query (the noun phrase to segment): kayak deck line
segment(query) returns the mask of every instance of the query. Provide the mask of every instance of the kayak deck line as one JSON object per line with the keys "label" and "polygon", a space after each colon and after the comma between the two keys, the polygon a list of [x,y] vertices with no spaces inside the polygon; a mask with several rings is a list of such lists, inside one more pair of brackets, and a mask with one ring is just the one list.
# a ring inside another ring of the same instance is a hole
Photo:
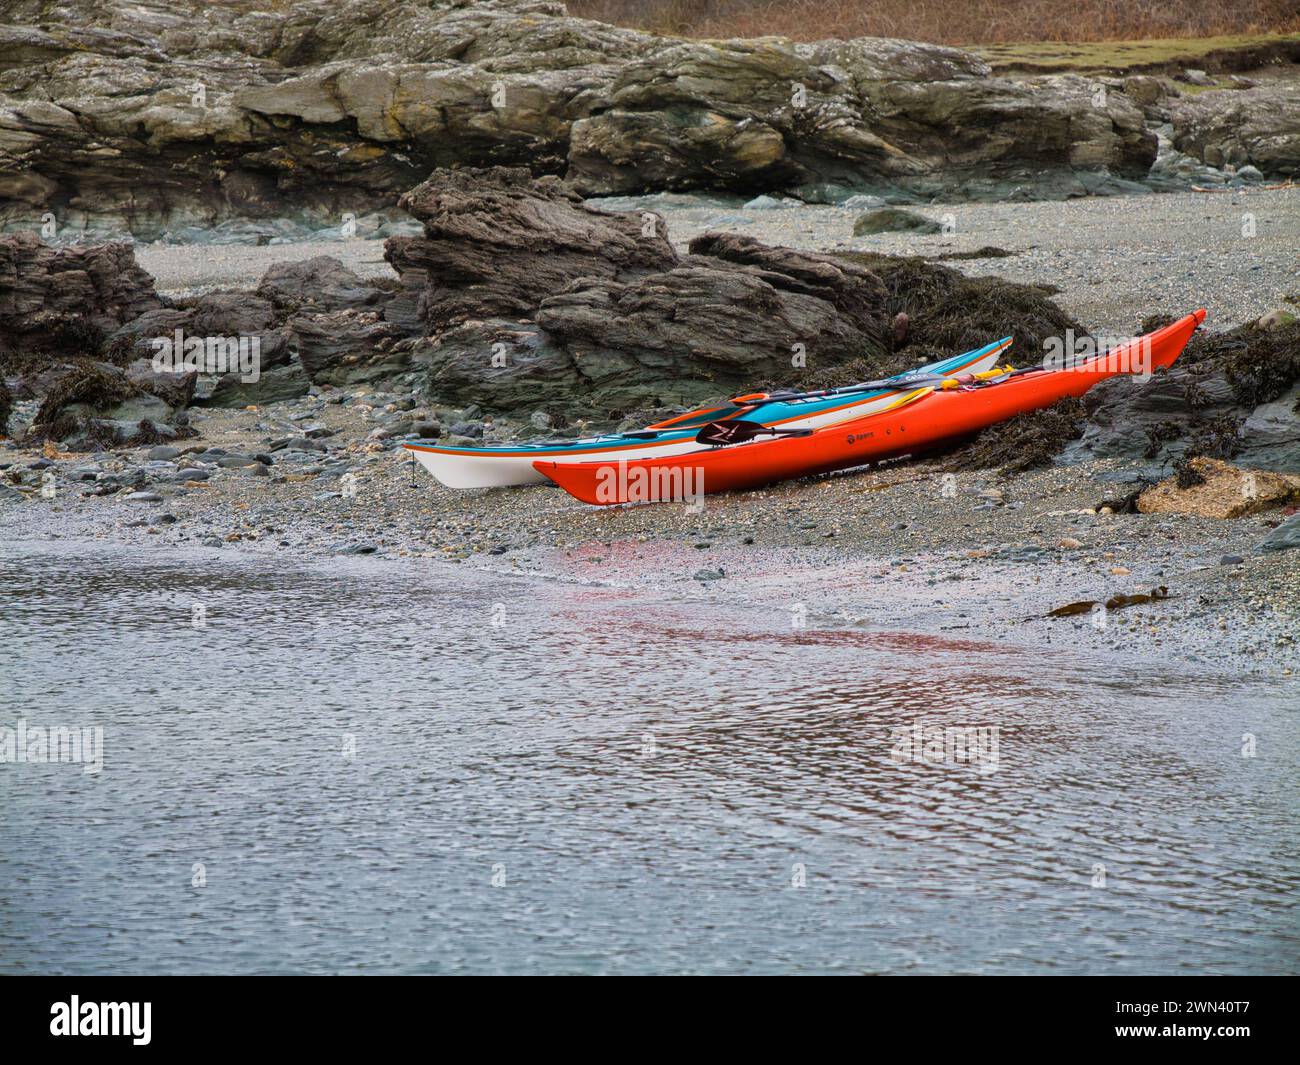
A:
{"label": "kayak deck line", "polygon": [[[526,452],[537,457],[553,454],[571,454],[586,440],[577,440],[560,444],[546,442],[503,445],[498,447],[482,446],[447,447],[415,441],[404,442],[402,446],[410,450],[439,454],[473,456],[506,455]],[[651,447],[685,438],[686,426],[670,427],[674,420],[654,424],[638,432],[661,431],[668,433],[681,432],[683,436],[661,441],[642,439],[616,443],[622,433],[590,438],[591,446],[611,451]],[[995,356],[1011,346],[1011,337],[979,350],[978,355],[961,366],[943,373],[955,376],[974,363],[986,361],[989,355]],[[817,415],[831,414],[861,405],[864,398],[860,395],[836,406],[818,408]],[[871,399],[882,399],[906,393],[905,387],[871,392]],[[694,418],[729,408],[725,406],[682,414],[679,418]],[[762,423],[766,425],[777,426],[800,420],[803,416],[795,414],[788,417]],[[744,413],[745,407],[738,407],[726,418],[715,419],[723,422]]]}
{"label": "kayak deck line", "polygon": [[[965,362],[938,372],[955,376],[967,371],[971,366],[986,362],[990,356],[995,357],[1012,345],[1013,337],[1006,338],[971,352],[971,358]],[[729,409],[723,406],[681,415],[667,421],[648,426],[647,430],[670,430],[675,427],[684,428],[682,421]],[[856,398],[838,406],[819,408],[817,414],[832,413],[858,405],[864,393],[859,393]],[[753,409],[751,405],[733,403],[733,413],[715,421],[724,421],[739,417]],[[780,401],[792,406],[801,403],[811,404],[824,397],[814,395],[803,398]],[[787,418],[767,421],[763,424],[774,426],[800,420],[802,416],[796,413]],[[867,390],[881,397],[898,394],[907,388]],[[907,375],[900,375],[900,380],[905,384]],[[911,373],[918,374],[923,367]],[[846,391],[845,395],[855,395]]]}
{"label": "kayak deck line", "polygon": [[428,439],[405,440],[401,445],[427,471],[446,486],[459,489],[513,486],[547,481],[535,466],[538,461],[578,462],[608,460],[631,461],[680,455],[698,450],[697,432],[730,422],[760,424],[771,433],[788,435],[791,430],[811,430],[886,409],[920,382],[930,383],[953,374],[964,379],[997,365],[998,356],[1012,344],[1014,337],[1005,337],[977,349],[943,359],[888,378],[823,391],[763,393],[734,397],[725,403],[690,411],[671,420],[673,425],[619,433],[599,433],[583,438],[489,445],[451,445]]}

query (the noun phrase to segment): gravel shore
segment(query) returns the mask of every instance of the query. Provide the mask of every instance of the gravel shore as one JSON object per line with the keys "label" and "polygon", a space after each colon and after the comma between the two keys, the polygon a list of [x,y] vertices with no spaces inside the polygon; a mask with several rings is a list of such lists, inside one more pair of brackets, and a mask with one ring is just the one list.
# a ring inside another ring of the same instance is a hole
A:
{"label": "gravel shore", "polygon": [[[1198,668],[1295,678],[1300,608],[1300,571],[1291,552],[1256,553],[1261,538],[1285,516],[1280,510],[1224,522],[1183,516],[1106,513],[1106,505],[1126,493],[1125,471],[1113,463],[1043,470],[1006,481],[987,471],[944,477],[935,466],[916,464],[784,484],[768,490],[709,497],[702,513],[675,504],[593,509],[550,487],[453,493],[412,467],[392,441],[374,439],[375,427],[406,413],[375,395],[360,394],[343,404],[314,397],[257,410],[213,411],[196,417],[203,441],[166,460],[143,449],[49,458],[36,451],[0,450],[0,464],[35,485],[48,471],[56,490],[52,500],[31,489],[1,498],[6,536],[114,540],[176,550],[272,552],[314,558],[353,553],[377,554],[406,565],[465,564],[593,586],[637,586],[675,597],[703,597],[788,616],[793,624],[819,630],[854,625],[886,631],[951,632],[1033,648],[1068,647],[1141,661],[1169,657]],[[1048,612],[1071,603],[1163,588],[1169,597],[1105,614],[1047,618]],[[272,450],[285,433],[310,432],[319,451]],[[97,494],[105,479],[134,475],[137,490]],[[208,448],[247,458],[224,461]]]}
{"label": "gravel shore", "polygon": [[[1300,577],[1292,552],[1258,553],[1258,543],[1287,513],[1275,511],[1230,521],[1107,512],[1107,503],[1125,495],[1132,475],[1112,462],[1051,469],[1001,481],[995,473],[970,472],[945,482],[937,467],[917,464],[785,484],[770,490],[712,497],[700,514],[672,504],[604,509],[586,507],[551,487],[453,493],[412,468],[396,442],[424,419],[454,420],[419,394],[379,394],[363,388],[329,391],[261,408],[194,411],[198,439],[180,442],[171,454],[140,448],[68,456],[0,444],[0,507],[7,536],[99,538],[202,551],[265,551],[314,557],[364,551],[414,564],[479,565],[587,585],[631,585],[780,612],[813,629],[855,625],[914,632],[951,631],[1032,648],[1068,647],[1145,660],[1173,658],[1200,669],[1265,672],[1295,683]],[[1300,189],[1235,193],[1154,195],[1057,203],[981,204],[927,208],[922,212],[953,227],[948,235],[851,237],[855,210],[831,207],[731,208],[690,197],[650,196],[680,246],[708,229],[732,229],[774,244],[821,250],[874,250],[936,257],[992,245],[1015,253],[1006,258],[951,261],[960,270],[1057,285],[1059,302],[1094,332],[1132,333],[1145,316],[1206,306],[1217,329],[1257,318],[1300,290],[1294,235],[1300,231]],[[136,256],[168,295],[253,286],[271,263],[331,254],[366,276],[391,274],[377,241],[266,246],[139,246]],[[1074,602],[1143,593],[1166,587],[1169,597],[1105,614],[1047,618],[1047,612]],[[1246,213],[1254,216],[1255,236],[1240,235]]]}
{"label": "gravel shore", "polygon": [[[1093,332],[1117,336],[1134,335],[1141,320],[1155,313],[1184,313],[1202,305],[1210,309],[1208,327],[1220,331],[1257,318],[1300,294],[1300,188],[1243,190],[1215,193],[1169,193],[1049,202],[937,205],[916,209],[951,230],[930,236],[905,233],[853,237],[852,229],[860,209],[807,205],[750,209],[691,196],[659,195],[616,202],[624,210],[640,205],[663,214],[672,240],[683,252],[690,239],[708,230],[744,233],[771,244],[818,251],[870,251],[932,258],[994,246],[1015,254],[1005,258],[952,260],[949,264],[970,275],[997,274],[1018,282],[1050,284],[1061,289],[1057,302]],[[141,245],[135,250],[140,264],[156,277],[160,292],[181,296],[216,288],[254,287],[270,263],[333,255],[364,276],[396,276],[384,261],[382,241],[355,240],[266,246],[189,246]]]}

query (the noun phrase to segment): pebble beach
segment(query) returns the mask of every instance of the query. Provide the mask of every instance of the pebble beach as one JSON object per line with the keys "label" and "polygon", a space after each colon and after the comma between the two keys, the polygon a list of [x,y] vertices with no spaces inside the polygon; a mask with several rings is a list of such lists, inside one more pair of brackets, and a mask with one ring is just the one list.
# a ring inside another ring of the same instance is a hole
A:
{"label": "pebble beach", "polygon": [[[1293,682],[1300,617],[1300,576],[1290,552],[1260,553],[1257,546],[1282,519],[1277,511],[1226,521],[1167,514],[1116,514],[1108,504],[1125,493],[1125,470],[1112,463],[1042,470],[1004,481],[993,472],[947,475],[938,465],[919,463],[785,484],[768,490],[709,497],[701,513],[673,503],[606,509],[589,507],[548,486],[456,492],[440,486],[384,441],[370,439],[376,425],[395,421],[377,396],[364,395],[346,404],[304,400],[311,421],[285,424],[288,411],[215,411],[200,424],[204,442],[186,454],[151,459],[145,450],[52,462],[70,482],[55,498],[5,508],[10,535],[21,538],[103,540],[177,551],[272,554],[318,560],[360,554],[388,558],[397,566],[462,565],[588,586],[636,588],[678,597],[736,603],[780,617],[798,616],[810,626],[948,632],[1039,647],[1082,647],[1132,660],[1172,657],[1198,669],[1267,674]],[[1108,614],[1103,624],[1086,607],[1078,616],[1048,617],[1069,604],[1151,592],[1167,588],[1169,597]],[[148,488],[100,498],[95,487],[145,467],[151,475]],[[331,434],[315,438],[322,451],[267,450],[304,424]]]}
{"label": "pebble beach", "polygon": [[[1083,642],[1123,656],[1170,656],[1214,668],[1294,676],[1300,578],[1290,552],[1260,553],[1257,545],[1287,514],[1276,511],[1233,520],[1107,512],[1132,475],[1112,461],[1040,471],[1005,480],[991,470],[945,477],[924,463],[787,484],[765,491],[710,498],[702,514],[674,505],[592,509],[549,487],[453,493],[412,467],[397,442],[423,421],[456,418],[419,395],[382,394],[362,385],[253,409],[193,411],[197,439],[155,452],[142,448],[52,458],[38,451],[3,453],[11,466],[55,469],[58,496],[6,507],[5,522],[21,536],[112,539],[206,550],[280,552],[318,556],[355,552],[511,570],[564,581],[662,588],[674,595],[751,600],[777,612],[799,603],[823,622],[948,630],[1039,645]],[[1014,254],[1002,258],[948,260],[964,272],[1056,285],[1060,304],[1094,329],[1131,333],[1148,313],[1206,305],[1216,327],[1251,320],[1298,290],[1294,233],[1300,230],[1300,189],[1209,194],[1185,193],[1045,203],[960,205],[922,212],[956,224],[949,234],[851,237],[853,211],[834,207],[782,207],[729,211],[676,196],[647,197],[643,205],[662,212],[681,247],[700,231],[729,227],[769,242],[816,250],[869,250],[936,257],[995,245]],[[367,277],[388,272],[377,240],[265,246],[138,246],[137,257],[169,296],[251,286],[270,263],[331,254]],[[1103,628],[1090,617],[1045,618],[1062,605],[1148,591],[1168,587],[1168,598],[1124,610]],[[95,484],[149,470],[147,490],[100,497]],[[1237,233],[1247,210],[1257,221],[1253,239]]]}

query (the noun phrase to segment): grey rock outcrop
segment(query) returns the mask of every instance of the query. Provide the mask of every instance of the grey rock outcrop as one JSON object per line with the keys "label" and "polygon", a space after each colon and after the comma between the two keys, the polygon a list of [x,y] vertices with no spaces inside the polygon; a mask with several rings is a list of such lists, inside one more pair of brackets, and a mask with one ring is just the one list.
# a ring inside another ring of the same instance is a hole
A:
{"label": "grey rock outcrop", "polygon": [[1250,325],[1222,334],[1197,334],[1175,366],[1147,380],[1123,377],[1102,382],[1082,397],[1086,420],[1081,437],[1065,449],[1067,463],[1090,458],[1121,457],[1167,467],[1192,454],[1232,460],[1247,466],[1289,474],[1300,473],[1300,338],[1300,325],[1292,324],[1269,332]]}
{"label": "grey rock outcrop", "polygon": [[294,334],[302,369],[312,384],[349,385],[382,380],[410,370],[412,365],[410,347],[397,343],[404,338],[402,332],[384,319],[381,310],[342,309],[320,314],[297,316],[288,320],[287,327]]}
{"label": "grey rock outcrop", "polygon": [[365,280],[334,258],[319,257],[304,261],[276,264],[269,268],[259,284],[257,295],[268,300],[282,318],[288,345],[299,357],[294,363],[273,369],[252,387],[232,381],[216,391],[208,402],[231,406],[242,400],[264,403],[305,394],[312,383],[338,385],[375,381],[410,369],[410,347],[397,347],[397,341],[421,334],[423,325],[413,314],[388,316],[389,306],[402,305],[394,284]]}
{"label": "grey rock outcrop", "polygon": [[754,238],[742,234],[710,232],[691,240],[689,250],[693,256],[708,256],[728,262],[757,268],[762,272],[759,276],[785,291],[815,297],[829,304],[862,333],[867,347],[878,350],[885,345],[885,305],[889,296],[885,287],[870,269],[842,258],[766,245]]}
{"label": "grey rock outcrop", "polygon": [[105,333],[162,304],[154,290],[154,278],[137,265],[130,245],[121,243],[55,248],[44,243],[33,233],[20,233],[0,237],[0,322],[10,343],[21,346],[24,336],[39,330],[48,332],[54,323],[80,323],[87,329]]}
{"label": "grey rock outcrop", "polygon": [[1258,549],[1262,552],[1268,552],[1288,550],[1300,548],[1300,514],[1293,515],[1270,532],[1258,545]]}
{"label": "grey rock outcrop", "polygon": [[1072,75],[1000,77],[967,52],[914,42],[874,39],[796,44],[778,37],[749,41],[682,41],[569,17],[562,4],[535,0],[302,0],[296,2],[176,0],[165,6],[116,0],[65,0],[56,7],[30,1],[11,9],[0,39],[0,225],[24,226],[52,214],[61,231],[124,229],[145,237],[236,218],[265,219],[291,214],[330,222],[391,206],[436,166],[510,164],[565,177],[584,194],[676,189],[780,190],[815,185],[919,195],[998,196],[1020,186],[1059,195],[1083,194],[1099,180],[1079,180],[1086,173],[1140,178],[1154,159],[1155,143],[1137,106],[1121,92],[1098,104],[1092,83]]}
{"label": "grey rock outcrop", "polygon": [[1258,406],[1245,418],[1241,428],[1241,448],[1238,461],[1246,465],[1292,473],[1300,473],[1300,384],[1278,399]]}
{"label": "grey rock outcrop", "polygon": [[325,255],[306,260],[271,264],[256,288],[258,297],[268,301],[277,309],[286,311],[327,312],[373,307],[385,300],[389,293],[379,284],[365,280],[338,260]]}
{"label": "grey rock outcrop", "polygon": [[743,390],[758,381],[789,375],[793,358],[801,354],[819,364],[880,356],[873,339],[827,301],[803,292],[778,273],[691,256],[673,269],[625,283],[584,279],[543,303],[537,323],[568,352],[584,382],[587,400],[609,411],[701,402],[726,391]]}
{"label": "grey rock outcrop", "polygon": [[1300,84],[1267,84],[1245,89],[1208,91],[1184,96],[1169,102],[1168,108],[1173,128],[1173,144],[1181,151],[1215,167],[1252,165],[1266,176],[1290,176],[1300,173]]}
{"label": "grey rock outcrop", "polygon": [[[440,170],[402,199],[405,207],[425,223],[425,237],[390,239],[386,255],[401,275],[403,293],[414,293],[428,342],[415,346],[429,361],[428,391],[441,402],[474,403],[492,412],[507,412],[547,406],[604,419],[633,408],[692,403],[789,372],[796,356],[824,365],[879,356],[886,332],[884,287],[868,269],[828,257],[766,246],[743,236],[708,234],[694,242],[684,258],[673,249],[659,215],[596,210],[552,177],[531,178],[523,169]],[[407,344],[362,339],[349,356],[327,350],[324,361],[337,368],[361,351],[361,362],[383,368],[382,354],[414,350]],[[314,380],[328,380],[330,371],[303,347],[301,359]]]}
{"label": "grey rock outcrop", "polygon": [[532,180],[523,168],[441,170],[402,198],[401,204],[425,225],[424,237],[389,239],[385,255],[405,281],[421,289],[420,312],[429,331],[436,331],[469,318],[530,315],[548,297],[577,277],[616,279],[674,265],[679,259],[667,238],[665,225],[659,215],[605,212],[583,204],[582,199],[551,176]]}

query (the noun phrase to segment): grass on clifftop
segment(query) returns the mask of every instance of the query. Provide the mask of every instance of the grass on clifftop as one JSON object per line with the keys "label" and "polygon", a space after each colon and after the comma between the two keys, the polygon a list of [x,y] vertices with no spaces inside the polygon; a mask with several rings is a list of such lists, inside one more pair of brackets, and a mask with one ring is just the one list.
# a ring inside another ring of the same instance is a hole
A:
{"label": "grass on clifftop", "polygon": [[967,49],[985,60],[996,70],[1014,69],[1046,71],[1069,70],[1103,70],[1117,72],[1195,67],[1210,68],[1221,66],[1236,70],[1253,68],[1286,51],[1300,58],[1300,34],[1263,34],[1212,37],[1101,41],[1075,43],[1044,41],[969,45]]}
{"label": "grass on clifftop", "polygon": [[[964,0],[960,3],[919,0],[567,0],[570,14],[663,34],[698,38],[787,37],[800,41],[871,36],[900,38],[952,45],[1010,45],[1018,54],[995,57],[1000,61],[1034,62],[1032,42],[1111,42],[1140,41],[1158,46],[1170,44],[1173,39],[1258,37],[1267,34],[1300,33],[1300,13],[1294,0],[1238,0],[1230,4],[1211,4],[1201,0],[1168,0],[1158,5],[1146,0]],[[1112,66],[1109,60],[1083,49],[1077,58],[1084,66]]]}

